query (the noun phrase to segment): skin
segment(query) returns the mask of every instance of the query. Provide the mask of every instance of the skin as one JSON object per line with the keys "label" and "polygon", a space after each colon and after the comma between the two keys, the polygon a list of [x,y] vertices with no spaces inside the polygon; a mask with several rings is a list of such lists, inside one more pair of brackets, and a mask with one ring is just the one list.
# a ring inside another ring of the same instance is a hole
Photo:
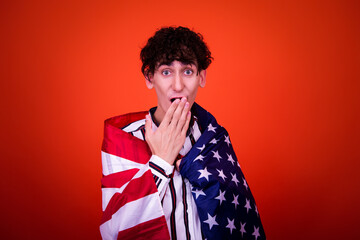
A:
{"label": "skin", "polygon": [[[151,118],[147,115],[145,126],[146,131],[145,138],[153,154],[158,156],[173,166],[175,161],[185,141],[187,128],[188,130],[191,115],[190,110],[195,100],[197,93],[199,87],[205,87],[206,79],[206,70],[198,71],[196,65],[192,64],[184,64],[178,61],[174,61],[169,65],[162,65],[157,67],[153,75],[146,79],[146,84],[149,89],[154,88],[156,92],[158,101],[157,109],[154,114],[155,120],[160,124],[157,130],[153,131],[151,127]],[[177,168],[181,161],[176,161]],[[174,97],[176,100],[171,102]]]}

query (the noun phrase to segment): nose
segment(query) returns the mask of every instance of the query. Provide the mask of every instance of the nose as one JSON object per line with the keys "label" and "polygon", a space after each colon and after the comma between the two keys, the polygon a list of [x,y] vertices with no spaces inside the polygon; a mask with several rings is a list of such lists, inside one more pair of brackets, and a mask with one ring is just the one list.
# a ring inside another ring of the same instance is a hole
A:
{"label": "nose", "polygon": [[179,92],[184,88],[184,83],[181,75],[179,73],[177,74],[176,74],[173,80],[172,87],[174,91]]}

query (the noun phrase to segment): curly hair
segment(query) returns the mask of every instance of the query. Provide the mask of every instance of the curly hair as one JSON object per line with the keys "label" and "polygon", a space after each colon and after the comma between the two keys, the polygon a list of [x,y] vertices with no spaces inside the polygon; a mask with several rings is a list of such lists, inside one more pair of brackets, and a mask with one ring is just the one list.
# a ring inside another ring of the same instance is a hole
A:
{"label": "curly hair", "polygon": [[197,66],[198,72],[207,69],[213,59],[209,50],[206,44],[203,40],[203,36],[199,33],[196,33],[185,27],[180,26],[178,27],[165,27],[158,30],[148,41],[146,45],[141,49],[140,56],[142,62],[142,66],[141,70],[145,77],[148,77],[153,74],[157,67],[164,64],[168,65],[175,60],[179,61],[186,64],[193,64]]}

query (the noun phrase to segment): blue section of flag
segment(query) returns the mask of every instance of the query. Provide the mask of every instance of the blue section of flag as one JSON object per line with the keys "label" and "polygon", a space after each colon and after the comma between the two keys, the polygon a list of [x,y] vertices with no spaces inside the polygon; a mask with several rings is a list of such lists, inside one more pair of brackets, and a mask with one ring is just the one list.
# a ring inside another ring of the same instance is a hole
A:
{"label": "blue section of flag", "polygon": [[257,209],[255,201],[245,179],[230,141],[229,136],[226,130],[216,122],[215,118],[209,113],[198,105],[194,103],[194,109],[200,122],[200,125],[203,131],[201,136],[186,156],[181,160],[180,173],[189,180],[193,187],[193,194],[197,207],[202,226],[203,235],[205,239],[244,239],[261,240],[266,239],[263,227]]}

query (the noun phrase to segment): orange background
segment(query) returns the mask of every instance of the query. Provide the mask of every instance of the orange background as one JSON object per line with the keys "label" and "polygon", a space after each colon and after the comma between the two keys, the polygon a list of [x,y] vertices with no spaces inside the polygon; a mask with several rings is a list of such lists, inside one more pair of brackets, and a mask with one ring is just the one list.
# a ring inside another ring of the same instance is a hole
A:
{"label": "orange background", "polygon": [[146,110],[155,105],[155,93],[147,89],[140,71],[139,50],[158,27],[170,25],[184,25],[202,33],[215,58],[207,73],[207,86],[199,92],[197,102],[215,115],[220,123],[228,129],[239,160],[257,202],[268,239],[355,239],[360,237],[358,226],[360,195],[359,167],[360,153],[359,147],[360,139],[359,119],[360,15],[359,1],[277,1],[248,0],[236,1],[222,0],[220,4],[213,1],[0,1],[1,43],[0,47],[1,109],[1,239],[100,239],[98,227],[101,215],[101,195],[100,186],[101,170],[100,151],[104,118],[128,112]]}

